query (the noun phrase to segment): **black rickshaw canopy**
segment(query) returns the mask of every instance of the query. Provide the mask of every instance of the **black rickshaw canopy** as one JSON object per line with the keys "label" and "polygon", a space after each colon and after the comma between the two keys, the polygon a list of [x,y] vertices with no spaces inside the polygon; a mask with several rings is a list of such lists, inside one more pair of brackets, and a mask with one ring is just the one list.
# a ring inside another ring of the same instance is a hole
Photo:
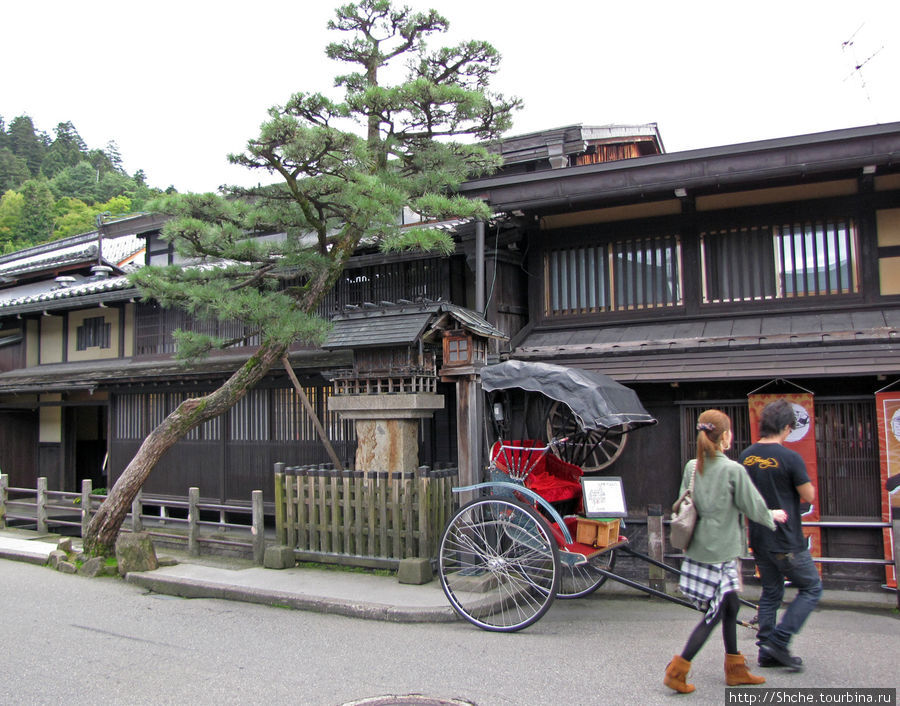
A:
{"label": "black rickshaw canopy", "polygon": [[518,389],[538,393],[568,406],[584,431],[605,430],[616,428],[626,431],[644,426],[656,424],[657,420],[644,409],[635,392],[602,373],[545,363],[510,360],[481,368],[482,389],[487,392],[499,390]]}

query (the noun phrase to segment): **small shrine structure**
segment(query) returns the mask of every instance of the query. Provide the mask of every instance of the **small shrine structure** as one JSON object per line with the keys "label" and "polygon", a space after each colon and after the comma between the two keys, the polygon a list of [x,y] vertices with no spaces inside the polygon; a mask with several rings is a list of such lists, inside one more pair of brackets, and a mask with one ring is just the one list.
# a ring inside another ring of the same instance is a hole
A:
{"label": "small shrine structure", "polygon": [[355,422],[357,435],[356,470],[409,471],[418,468],[418,422],[445,406],[444,395],[437,393],[437,381],[456,382],[459,482],[464,485],[479,481],[481,430],[477,372],[486,363],[490,340],[507,340],[506,336],[474,311],[450,303],[426,301],[399,301],[374,303],[347,309],[333,319],[333,328],[323,349],[351,349],[353,356],[352,368],[332,372],[334,391],[328,407]]}

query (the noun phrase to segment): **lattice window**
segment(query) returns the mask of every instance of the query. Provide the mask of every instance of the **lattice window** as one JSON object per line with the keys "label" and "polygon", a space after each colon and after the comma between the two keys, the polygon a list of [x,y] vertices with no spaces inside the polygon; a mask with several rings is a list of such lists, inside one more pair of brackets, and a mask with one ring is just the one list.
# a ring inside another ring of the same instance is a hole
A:
{"label": "lattice window", "polygon": [[76,350],[83,351],[89,348],[97,348],[108,349],[111,345],[111,324],[107,322],[103,316],[86,318],[82,322],[82,324],[76,328]]}
{"label": "lattice window", "polygon": [[717,409],[728,415],[732,423],[733,442],[732,447],[726,454],[729,458],[736,460],[742,450],[751,444],[751,432],[749,418],[749,407],[746,400],[731,400],[726,401],[684,404],[681,408],[681,445],[682,467],[692,458],[696,457],[697,448],[696,443],[697,435],[696,424],[701,413],[708,409]]}
{"label": "lattice window", "polygon": [[229,439],[237,441],[260,441],[269,439],[269,400],[267,390],[254,389],[249,391],[230,411],[229,418]]}
{"label": "lattice window", "polygon": [[815,421],[820,514],[823,518],[876,519],[881,517],[880,473],[876,408],[871,399],[861,400],[815,401]]}
{"label": "lattice window", "polygon": [[681,246],[678,236],[647,236],[604,243],[549,250],[545,256],[545,315],[550,316],[587,314],[600,312],[673,307],[682,305],[682,281]]}
{"label": "lattice window", "polygon": [[734,227],[707,231],[701,234],[702,283],[704,303],[786,299],[796,297],[848,295],[859,292],[857,231],[852,220],[838,218],[759,226]]}
{"label": "lattice window", "polygon": [[[292,388],[272,389],[273,407],[272,411],[273,421],[272,433],[274,441],[319,441],[319,436],[312,418],[307,412],[295,390]],[[331,395],[331,387],[314,387],[304,386],[304,391],[311,406],[323,426],[330,441],[336,442],[354,439],[353,422],[343,420],[338,413],[328,411],[328,400]]]}

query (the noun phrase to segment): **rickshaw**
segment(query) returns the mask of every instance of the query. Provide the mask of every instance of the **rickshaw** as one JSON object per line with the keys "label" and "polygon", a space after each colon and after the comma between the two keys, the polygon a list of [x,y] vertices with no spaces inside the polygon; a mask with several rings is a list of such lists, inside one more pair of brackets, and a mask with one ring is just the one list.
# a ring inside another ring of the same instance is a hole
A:
{"label": "rickshaw", "polygon": [[[569,599],[590,595],[609,579],[693,609],[693,604],[618,575],[613,571],[618,550],[679,575],[680,571],[633,549],[618,529],[627,514],[620,477],[602,475],[621,454],[629,432],[656,424],[633,391],[601,373],[543,363],[511,360],[482,368],[481,380],[485,398],[486,419],[496,440],[490,448],[487,481],[453,490],[476,496],[451,515],[440,540],[438,570],[443,591],[455,612],[473,625],[488,631],[511,632],[523,629],[541,618],[556,598]],[[599,517],[598,525],[612,527],[612,535],[599,542],[582,539],[577,532],[589,517]],[[586,502],[585,491],[600,491],[599,509]]]}

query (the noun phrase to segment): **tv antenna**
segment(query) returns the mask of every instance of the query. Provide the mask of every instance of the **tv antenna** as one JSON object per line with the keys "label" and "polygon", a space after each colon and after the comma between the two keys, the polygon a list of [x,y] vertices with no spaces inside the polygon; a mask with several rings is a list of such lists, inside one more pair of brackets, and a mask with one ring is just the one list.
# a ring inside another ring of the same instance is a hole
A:
{"label": "tv antenna", "polygon": [[884,43],[862,60],[859,59],[858,48],[856,38],[865,25],[863,22],[853,33],[850,37],[842,43],[842,52],[851,52],[852,69],[849,74],[844,79],[845,82],[850,79],[856,77],[859,81],[867,102],[872,107],[871,96],[862,69],[880,53],[884,48]]}

